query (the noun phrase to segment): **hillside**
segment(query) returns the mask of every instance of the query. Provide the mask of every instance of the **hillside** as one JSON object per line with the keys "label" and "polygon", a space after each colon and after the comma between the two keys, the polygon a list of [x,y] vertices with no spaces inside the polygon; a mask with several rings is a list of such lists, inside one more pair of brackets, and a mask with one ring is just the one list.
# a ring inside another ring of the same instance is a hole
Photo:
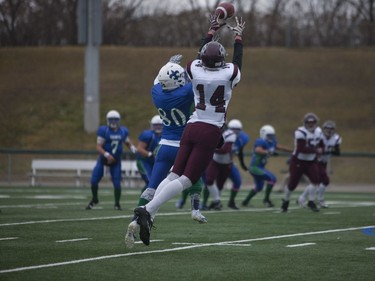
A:
{"label": "hillside", "polygon": [[[253,141],[258,135],[259,128],[266,123],[272,124],[276,129],[279,142],[292,147],[294,129],[300,125],[304,114],[311,111],[315,112],[322,121],[329,119],[336,121],[339,133],[344,137],[343,151],[356,152],[375,152],[373,142],[375,135],[375,91],[375,49],[253,49],[245,48],[241,83],[235,90],[229,109],[228,118],[238,118],[242,120],[245,131],[249,133]],[[83,129],[83,83],[84,47],[68,47],[54,48],[0,48],[0,148],[34,149],[94,149],[95,134],[86,134]],[[151,102],[149,91],[154,78],[162,64],[173,54],[180,53],[184,55],[184,63],[196,56],[196,49],[135,48],[123,47],[101,47],[101,121],[105,121],[105,113],[111,109],[117,109],[124,117],[121,123],[128,127],[134,140],[143,129],[148,128],[149,119],[156,113]],[[230,61],[232,52],[228,49]]]}

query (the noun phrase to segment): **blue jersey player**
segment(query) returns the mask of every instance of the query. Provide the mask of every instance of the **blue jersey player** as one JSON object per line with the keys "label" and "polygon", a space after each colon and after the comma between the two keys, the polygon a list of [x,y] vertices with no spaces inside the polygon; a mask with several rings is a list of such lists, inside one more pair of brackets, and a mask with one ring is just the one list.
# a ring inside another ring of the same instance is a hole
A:
{"label": "blue jersey player", "polygon": [[273,127],[269,125],[264,125],[260,130],[260,138],[257,138],[254,144],[253,149],[253,153],[249,167],[249,171],[252,176],[254,180],[255,186],[249,193],[245,199],[242,203],[243,206],[247,206],[252,198],[259,192],[263,189],[265,181],[267,184],[263,203],[268,207],[274,207],[274,205],[271,201],[269,197],[273,187],[276,182],[276,178],[274,174],[265,168],[269,155],[275,155],[276,150],[291,152],[291,150],[287,148],[280,146],[277,142],[275,131]]}
{"label": "blue jersey player", "polygon": [[161,138],[161,134],[163,126],[162,120],[159,115],[155,115],[150,121],[151,129],[145,130],[140,134],[138,138],[137,151],[137,168],[146,184],[145,188],[142,191],[142,193],[147,186],[151,177],[151,173],[154,165],[154,161],[157,150],[158,145]]}
{"label": "blue jersey player", "polygon": [[[244,171],[248,170],[245,164],[244,159],[243,150],[246,145],[250,139],[249,135],[242,130],[243,126],[241,121],[237,119],[232,119],[228,124],[228,128],[235,132],[238,131],[237,138],[235,142],[232,147],[232,151],[233,155],[237,155],[241,167]],[[235,203],[235,199],[241,186],[242,182],[241,175],[239,169],[235,164],[234,161],[231,167],[231,171],[229,177],[233,184],[231,189],[230,198],[228,203],[228,207],[234,209],[238,209]]]}
{"label": "blue jersey player", "polygon": [[111,110],[106,114],[107,125],[100,126],[97,131],[97,142],[96,149],[99,154],[96,164],[92,172],[91,181],[91,185],[92,199],[85,209],[92,209],[95,205],[99,203],[98,194],[99,183],[104,175],[104,168],[105,166],[109,167],[111,178],[114,188],[115,205],[114,206],[115,210],[121,210],[120,202],[121,192],[121,158],[123,150],[123,143],[125,143],[134,154],[136,149],[129,138],[129,133],[127,128],[119,125],[120,119],[120,114],[115,110]]}
{"label": "blue jersey player", "polygon": [[[158,111],[163,121],[162,137],[159,146],[150,180],[148,186],[142,194],[139,200],[138,206],[144,205],[153,199],[154,195],[158,192],[157,188],[162,181],[166,178],[175,161],[176,156],[179,149],[181,136],[188,121],[194,104],[194,95],[191,83],[186,83],[185,70],[177,63],[171,62],[177,57],[182,58],[177,55],[171,58],[170,62],[163,66],[160,70],[154,85],[151,90],[152,100]],[[206,218],[199,212],[199,199],[202,183],[199,181],[189,189],[192,196],[192,218],[201,223],[206,222]],[[125,242],[128,248],[133,247],[135,235],[138,227],[137,221],[133,217],[133,221],[129,224],[125,238]]]}

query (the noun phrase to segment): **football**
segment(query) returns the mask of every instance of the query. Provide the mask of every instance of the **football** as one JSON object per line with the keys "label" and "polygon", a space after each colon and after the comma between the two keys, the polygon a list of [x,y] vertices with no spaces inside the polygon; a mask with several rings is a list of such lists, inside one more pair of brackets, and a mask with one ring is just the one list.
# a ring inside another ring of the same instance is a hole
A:
{"label": "football", "polygon": [[219,19],[225,20],[232,17],[234,15],[235,11],[235,9],[232,3],[227,2],[223,2],[219,4],[215,11],[215,15],[219,15]]}

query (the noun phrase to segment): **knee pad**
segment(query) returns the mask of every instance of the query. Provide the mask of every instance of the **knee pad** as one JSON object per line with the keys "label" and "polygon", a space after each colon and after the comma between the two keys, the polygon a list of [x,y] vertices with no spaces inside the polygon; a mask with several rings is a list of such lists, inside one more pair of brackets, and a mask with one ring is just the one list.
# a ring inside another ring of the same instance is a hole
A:
{"label": "knee pad", "polygon": [[141,198],[144,199],[149,200],[147,201],[151,201],[153,198],[156,190],[151,188],[146,188],[142,194],[141,193]]}
{"label": "knee pad", "polygon": [[191,185],[192,187],[192,181],[191,183],[190,179],[183,175],[182,176],[178,178],[178,179],[182,185],[183,186],[183,190],[184,190],[190,187]]}

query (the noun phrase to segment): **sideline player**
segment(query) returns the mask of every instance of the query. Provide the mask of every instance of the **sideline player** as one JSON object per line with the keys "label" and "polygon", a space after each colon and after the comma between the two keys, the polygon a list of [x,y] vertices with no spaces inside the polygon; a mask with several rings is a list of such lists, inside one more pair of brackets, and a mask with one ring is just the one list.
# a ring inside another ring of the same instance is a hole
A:
{"label": "sideline player", "polygon": [[105,166],[109,167],[110,174],[114,189],[114,195],[115,201],[114,210],[121,210],[120,202],[121,192],[121,158],[123,150],[123,143],[125,143],[131,151],[132,153],[136,153],[136,149],[129,137],[129,133],[127,128],[123,126],[120,126],[120,116],[119,112],[115,110],[111,110],[106,114],[107,125],[100,126],[97,131],[97,139],[96,150],[100,153],[92,173],[91,180],[91,185],[92,199],[85,209],[89,210],[99,203],[98,194],[99,184],[104,174],[104,168]]}

